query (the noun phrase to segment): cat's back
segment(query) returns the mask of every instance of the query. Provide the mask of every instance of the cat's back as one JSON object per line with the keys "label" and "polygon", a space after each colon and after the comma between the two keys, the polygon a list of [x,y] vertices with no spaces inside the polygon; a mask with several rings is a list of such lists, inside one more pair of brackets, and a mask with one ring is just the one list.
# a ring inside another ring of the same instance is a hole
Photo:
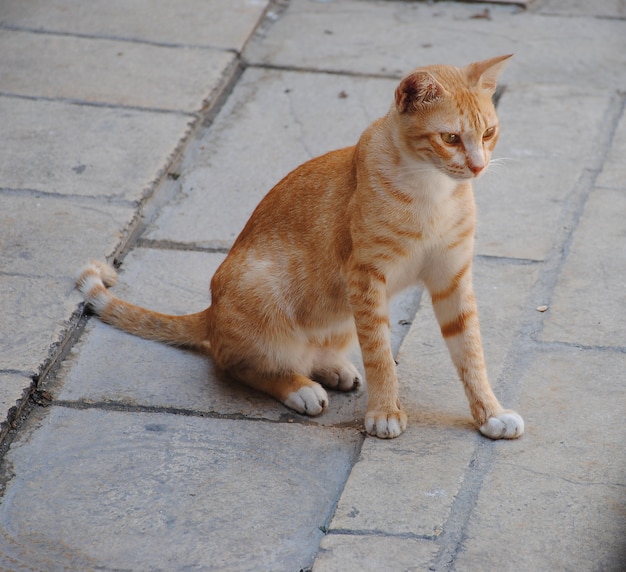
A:
{"label": "cat's back", "polygon": [[354,147],[347,147],[330,152],[310,160],[296,168],[281,180],[261,201],[236,241],[234,248],[255,243],[268,244],[268,240],[303,245],[310,242],[318,243],[332,232],[345,220],[348,202],[354,191],[356,180],[354,164]]}
{"label": "cat's back", "polygon": [[[212,300],[212,314],[226,315],[222,307],[248,306],[252,298],[255,304],[269,309],[274,322],[285,312],[298,317],[298,322],[306,323],[313,328],[327,322],[327,315],[345,314],[347,310],[342,303],[346,298],[343,265],[351,250],[349,226],[347,222],[348,206],[355,189],[354,146],[333,151],[304,163],[286,176],[260,202],[211,282]],[[324,311],[330,300],[332,308]],[[316,308],[315,317],[310,314]]]}

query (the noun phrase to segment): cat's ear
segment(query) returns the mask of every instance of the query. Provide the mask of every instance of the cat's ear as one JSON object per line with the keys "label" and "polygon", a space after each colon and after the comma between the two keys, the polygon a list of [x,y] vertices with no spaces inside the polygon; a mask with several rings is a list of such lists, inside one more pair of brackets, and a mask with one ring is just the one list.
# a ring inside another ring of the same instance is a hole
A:
{"label": "cat's ear", "polygon": [[398,86],[395,93],[395,101],[397,109],[400,113],[409,113],[424,105],[441,99],[445,93],[444,88],[438,83],[434,77],[427,72],[423,71],[416,71],[405,77]]}
{"label": "cat's ear", "polygon": [[503,70],[512,54],[510,54],[472,63],[466,67],[466,72],[471,84],[481,89],[491,93],[495,92],[499,75]]}

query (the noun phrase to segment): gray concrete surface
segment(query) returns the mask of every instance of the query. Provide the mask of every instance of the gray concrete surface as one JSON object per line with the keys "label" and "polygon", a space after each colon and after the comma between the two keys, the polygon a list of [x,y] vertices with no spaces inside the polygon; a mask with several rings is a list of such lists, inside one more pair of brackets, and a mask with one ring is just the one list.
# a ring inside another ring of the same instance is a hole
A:
{"label": "gray concrete surface", "polygon": [[[0,485],[0,570],[297,570],[334,571],[389,570],[626,570],[625,416],[626,318],[624,224],[626,180],[626,11],[622,0],[472,3],[345,0],[326,1],[184,0],[177,2],[98,2],[6,0],[0,4],[0,263],[0,402],[4,444]],[[526,418],[526,435],[514,442],[490,442],[477,434],[426,296],[417,288],[396,301],[392,319],[402,398],[411,422],[406,433],[391,442],[362,437],[365,393],[331,395],[330,409],[322,418],[304,419],[268,398],[218,379],[209,361],[191,353],[140,340],[83,316],[72,278],[87,258],[118,257],[123,263],[117,294],[162,311],[187,314],[209,304],[208,281],[257,202],[288,171],[312,156],[355,142],[364,127],[387,110],[399,75],[420,64],[438,62],[459,64],[512,51],[516,53],[502,79],[506,86],[498,106],[503,129],[493,166],[475,187],[479,212],[475,282],[490,378],[499,398]]]}

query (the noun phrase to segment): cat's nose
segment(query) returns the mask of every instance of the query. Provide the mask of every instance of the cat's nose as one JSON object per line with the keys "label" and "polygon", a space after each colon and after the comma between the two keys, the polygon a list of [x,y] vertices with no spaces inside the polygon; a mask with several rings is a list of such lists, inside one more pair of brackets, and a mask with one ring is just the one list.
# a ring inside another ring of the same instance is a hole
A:
{"label": "cat's nose", "polygon": [[485,166],[486,165],[479,165],[469,164],[468,167],[472,173],[476,176],[477,176],[484,170]]}

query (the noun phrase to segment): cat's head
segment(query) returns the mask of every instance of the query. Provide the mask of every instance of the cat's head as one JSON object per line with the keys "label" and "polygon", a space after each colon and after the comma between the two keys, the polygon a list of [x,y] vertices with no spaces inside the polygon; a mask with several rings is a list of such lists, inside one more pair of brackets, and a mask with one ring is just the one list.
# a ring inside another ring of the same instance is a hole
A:
{"label": "cat's head", "polygon": [[470,64],[464,68],[441,65],[419,68],[403,78],[396,90],[394,109],[399,119],[400,135],[404,147],[418,163],[429,163],[453,179],[463,180],[477,177],[486,170],[498,137],[498,121],[492,99],[496,89],[498,77],[511,55],[506,55]]}

